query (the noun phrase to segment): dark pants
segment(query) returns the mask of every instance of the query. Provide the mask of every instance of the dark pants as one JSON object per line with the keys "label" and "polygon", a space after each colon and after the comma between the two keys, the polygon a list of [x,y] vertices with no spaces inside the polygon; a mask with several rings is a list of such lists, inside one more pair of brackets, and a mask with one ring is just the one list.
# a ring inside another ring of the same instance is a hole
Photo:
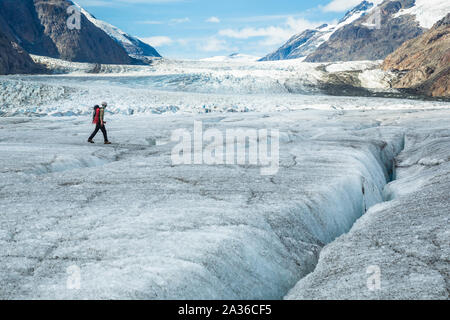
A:
{"label": "dark pants", "polygon": [[101,123],[97,123],[94,131],[90,137],[89,136],[89,140],[91,140],[95,137],[99,130],[101,130],[103,134],[104,138],[105,143],[106,142],[108,141],[107,134],[105,126],[100,124]]}

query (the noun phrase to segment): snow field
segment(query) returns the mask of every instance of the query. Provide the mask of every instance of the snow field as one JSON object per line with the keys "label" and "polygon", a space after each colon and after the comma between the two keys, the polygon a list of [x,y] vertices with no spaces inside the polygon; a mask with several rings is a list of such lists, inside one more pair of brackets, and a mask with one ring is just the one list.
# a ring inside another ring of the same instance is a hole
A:
{"label": "snow field", "polygon": [[[384,189],[385,198],[390,201],[373,206],[355,225],[350,232],[324,248],[315,271],[300,281],[285,298],[290,299],[378,299],[409,300],[429,299],[449,300],[448,280],[450,249],[450,234],[448,230],[450,205],[449,200],[450,144],[448,127],[442,122],[432,121],[436,126],[427,130],[413,130],[421,120],[417,119],[412,123],[411,119],[403,119],[402,125],[410,127],[406,135],[405,150],[397,157],[397,178]],[[378,287],[373,290],[371,278],[374,274],[368,270],[372,266],[379,270]],[[430,120],[425,118],[421,123],[425,125]]]}
{"label": "snow field", "polygon": [[[272,177],[260,176],[259,168],[247,166],[171,166],[170,157],[172,143],[167,143],[173,129],[192,127],[192,118],[181,115],[166,116],[112,117],[108,123],[113,146],[86,145],[85,140],[91,128],[87,117],[48,118],[0,118],[0,148],[5,159],[11,159],[6,170],[2,171],[0,239],[4,252],[1,256],[1,298],[32,298],[163,299],[167,298],[190,299],[280,299],[304,276],[313,271],[322,247],[350,229],[354,222],[372,205],[381,201],[383,187],[389,179],[393,157],[401,150],[404,140],[404,129],[389,125],[402,112],[318,111],[301,111],[266,114],[258,113],[195,116],[206,125],[223,130],[230,127],[277,128],[285,133],[280,143],[280,173]],[[75,265],[81,270],[81,289],[67,290],[67,268]],[[55,157],[62,160],[61,166],[48,166]]]}
{"label": "snow field", "polygon": [[[389,204],[376,204],[385,200],[398,199],[428,185],[429,170],[439,170],[448,160],[440,131],[448,126],[448,102],[298,94],[318,92],[315,86],[329,71],[344,72],[363,68],[358,78],[376,89],[384,76],[365,63],[324,65],[307,64],[297,61],[266,63],[159,61],[148,67],[102,66],[99,74],[88,74],[95,66],[43,59],[57,70],[67,73],[62,75],[1,77],[0,112],[0,247],[0,298],[73,299],[281,299],[304,277],[315,269],[322,248],[350,230],[352,226],[367,210],[384,209],[382,230],[390,230]],[[202,120],[205,129],[214,128],[224,132],[229,128],[280,129],[280,170],[276,176],[261,176],[259,167],[247,165],[207,166],[175,166],[170,162],[173,143],[169,140],[173,131],[182,128],[192,129],[194,120]],[[91,129],[92,105],[108,100],[107,125],[112,146],[86,144]],[[389,242],[409,240],[401,231],[408,230],[407,220],[394,220],[398,225]],[[72,289],[66,286],[74,268],[80,271],[80,289]],[[348,258],[353,253],[340,249],[336,251],[357,267],[367,261]],[[434,197],[431,191],[414,197],[415,202]],[[391,166],[399,153],[400,166]],[[386,255],[386,262],[395,261],[396,256]],[[444,182],[438,196],[449,189]],[[435,213],[440,211],[438,201],[432,207]],[[399,180],[385,188],[393,176]],[[414,181],[402,180],[410,176],[421,178]],[[417,284],[427,280],[422,273]],[[443,284],[434,275],[432,283]],[[291,296],[301,299],[295,289]],[[446,234],[440,232],[437,244]],[[417,234],[424,224],[417,224]],[[410,213],[421,214],[412,207]]]}

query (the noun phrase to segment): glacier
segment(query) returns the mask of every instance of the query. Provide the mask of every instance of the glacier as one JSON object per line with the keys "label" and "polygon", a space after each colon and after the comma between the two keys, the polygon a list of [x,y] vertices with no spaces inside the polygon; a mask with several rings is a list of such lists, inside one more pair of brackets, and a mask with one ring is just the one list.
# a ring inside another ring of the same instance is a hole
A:
{"label": "glacier", "polygon": [[[329,109],[336,106],[348,108],[369,109],[387,105],[396,108],[413,105],[418,108],[437,107],[446,108],[446,102],[426,102],[419,100],[409,100],[408,104],[398,103],[400,99],[380,99],[370,96],[375,94],[404,96],[398,91],[389,87],[394,74],[378,70],[379,62],[369,61],[345,63],[305,63],[300,60],[292,60],[272,62],[229,62],[159,60],[148,66],[100,65],[68,62],[44,57],[32,56],[36,62],[44,64],[56,74],[50,75],[0,77],[0,86],[4,89],[0,95],[0,112],[4,115],[44,115],[65,116],[90,114],[95,101],[109,101],[109,113],[128,115],[162,113],[203,113],[207,110],[213,112],[284,111],[311,108]],[[343,91],[352,85],[365,86],[361,89],[367,97],[352,98],[327,95],[328,90],[335,92]],[[344,88],[340,87],[347,79],[352,79]]]}
{"label": "glacier", "polygon": [[[373,74],[377,61],[340,64],[310,64],[295,60],[278,62],[156,61],[150,66],[100,66],[70,63],[34,56],[52,67],[55,75],[1,77],[0,113],[0,299],[229,299],[394,298],[448,298],[446,271],[448,267],[448,140],[449,104],[445,101],[343,96],[331,96],[316,92],[314,86],[330,73],[359,71],[370,87],[380,86],[380,75]],[[233,128],[276,129],[280,131],[280,171],[274,176],[261,176],[258,166],[244,165],[173,165],[171,161],[173,130],[192,127],[195,120],[222,132]],[[106,117],[112,146],[85,143],[90,132],[92,105],[107,100],[111,107]],[[374,293],[366,288],[366,268],[377,263],[382,271],[382,291]],[[308,92],[296,93],[288,90],[286,84],[293,81]],[[73,270],[79,270],[80,287],[69,286]]]}
{"label": "glacier", "polygon": [[[433,123],[433,130],[408,130],[405,137],[405,149],[397,158],[397,180],[385,187],[384,196],[387,201],[374,206],[357,223],[350,232],[328,246],[322,251],[319,262],[314,272],[303,279],[290,291],[286,298],[291,300],[304,299],[334,299],[427,300],[449,300],[450,245],[449,216],[450,209],[449,192],[450,183],[449,176],[450,145],[448,126],[438,121],[426,117],[422,119],[402,119],[402,124],[414,128],[421,122]],[[374,266],[378,269],[380,286],[377,290],[369,290],[367,283],[368,278],[367,271],[370,266]]]}

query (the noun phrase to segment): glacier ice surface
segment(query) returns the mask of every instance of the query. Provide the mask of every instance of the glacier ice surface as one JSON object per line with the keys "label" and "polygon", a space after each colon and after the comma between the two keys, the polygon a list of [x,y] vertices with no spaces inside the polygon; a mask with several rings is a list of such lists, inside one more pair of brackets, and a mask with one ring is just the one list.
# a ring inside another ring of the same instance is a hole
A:
{"label": "glacier ice surface", "polygon": [[[87,74],[92,65],[70,64],[48,59],[70,73],[50,76],[17,76],[0,78],[0,163],[0,299],[67,299],[281,299],[291,290],[288,298],[330,297],[333,291],[313,291],[318,273],[320,281],[344,278],[356,268],[355,278],[373,258],[372,253],[382,253],[389,291],[384,297],[421,297],[419,286],[428,286],[422,296],[436,296],[445,291],[439,275],[448,256],[448,232],[441,213],[446,211],[448,144],[448,102],[288,94],[283,82],[298,77],[301,84],[312,83],[323,75],[314,65],[296,61],[260,64],[162,61],[148,67],[102,66],[104,74]],[[202,120],[205,127],[223,130],[231,128],[280,129],[280,170],[275,176],[261,176],[259,168],[245,165],[211,166],[172,166],[170,133],[179,128],[192,128],[194,120]],[[91,128],[92,105],[106,99],[111,106],[107,115],[109,135],[115,145],[86,144]],[[74,266],[80,270],[80,289],[74,289],[67,286]],[[402,273],[410,270],[410,295],[406,294]],[[374,251],[370,249],[378,235],[387,248]],[[329,67],[340,71],[355,68],[349,64]],[[338,267],[325,258],[330,254],[333,259],[343,259]],[[387,263],[398,257],[402,264],[386,267]],[[358,244],[361,233],[374,235]],[[338,282],[319,282],[323,289]],[[350,288],[363,288],[361,282],[352,282]],[[348,235],[341,237],[363,216]],[[352,257],[353,252],[363,252],[356,258]],[[432,284],[440,290],[431,293]],[[394,176],[397,180],[385,187]],[[371,297],[366,291],[360,297]]]}

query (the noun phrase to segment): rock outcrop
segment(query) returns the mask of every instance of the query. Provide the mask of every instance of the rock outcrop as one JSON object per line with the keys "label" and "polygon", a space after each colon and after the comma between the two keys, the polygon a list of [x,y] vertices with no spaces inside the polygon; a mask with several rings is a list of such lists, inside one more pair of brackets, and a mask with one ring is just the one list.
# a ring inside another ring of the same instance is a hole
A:
{"label": "rock outcrop", "polygon": [[0,75],[15,74],[21,74],[32,73],[40,71],[43,69],[36,65],[31,58],[17,43],[13,41],[3,33],[2,33],[0,29]]}
{"label": "rock outcrop", "polygon": [[295,59],[304,57],[311,53],[313,53],[319,44],[316,43],[318,39],[322,34],[319,29],[307,29],[301,33],[293,36],[280,48],[261,59],[260,61],[273,61],[291,59]]}
{"label": "rock outcrop", "polygon": [[399,0],[397,1],[385,1],[368,14],[363,16],[352,23],[345,26],[333,33],[328,41],[324,43],[313,53],[307,57],[305,61],[312,62],[343,61],[366,60],[378,60],[383,59],[399,47],[406,41],[416,37],[425,32],[413,15],[398,15],[399,11],[411,8],[414,4],[414,0]]}
{"label": "rock outcrop", "polygon": [[69,29],[67,22],[70,15],[66,10],[74,3],[66,0],[50,0],[46,1],[40,0],[0,0],[0,28],[12,39],[17,39],[18,44],[30,54],[42,55],[71,61],[110,64],[130,64],[132,60],[121,46],[104,32],[87,19],[84,15],[80,14],[80,29]]}
{"label": "rock outcrop", "polygon": [[307,62],[326,62],[372,60],[382,60],[401,46],[404,42],[417,37],[430,29],[436,22],[444,17],[450,10],[450,6],[447,0],[374,0],[364,1],[349,11],[336,25],[326,25],[310,30],[306,30],[294,36],[285,44],[274,52],[266,56],[261,60],[277,60],[302,58]]}
{"label": "rock outcrop", "polygon": [[420,94],[437,97],[450,97],[450,12],[445,18],[435,24],[432,29],[417,38],[404,43],[400,48],[386,58],[382,66],[384,70],[396,71],[400,73],[399,80],[394,83],[394,87],[399,88],[408,88],[416,91]]}
{"label": "rock outcrop", "polygon": [[346,25],[351,23],[367,13],[373,8],[376,3],[373,1],[362,1],[359,5],[355,6],[352,10],[348,11],[342,19],[336,25],[329,25],[325,24],[313,29],[308,29],[300,33],[295,35],[289,39],[287,43],[272,53],[261,59],[261,61],[268,61],[303,58],[313,53],[321,45],[328,40],[333,33]]}
{"label": "rock outcrop", "polygon": [[135,37],[104,21],[98,19],[81,7],[79,7],[82,14],[91,22],[110,36],[114,40],[122,46],[131,57],[139,59],[145,57],[161,57],[157,50],[148,44]]}

